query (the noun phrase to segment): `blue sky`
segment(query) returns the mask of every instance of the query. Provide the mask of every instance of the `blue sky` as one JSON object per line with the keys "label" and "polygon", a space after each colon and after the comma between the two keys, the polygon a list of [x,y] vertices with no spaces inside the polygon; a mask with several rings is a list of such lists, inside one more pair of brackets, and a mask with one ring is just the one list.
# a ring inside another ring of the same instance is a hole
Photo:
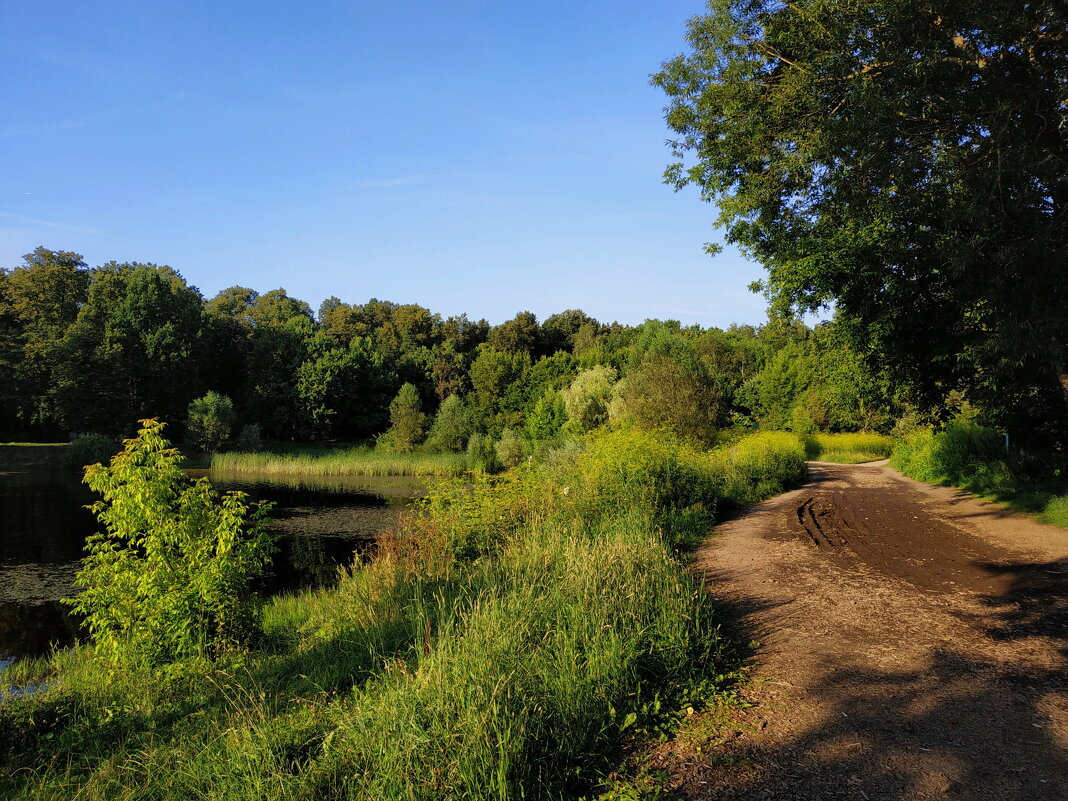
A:
{"label": "blue sky", "polygon": [[355,303],[372,297],[424,305],[444,315],[464,313],[497,323],[526,308],[541,317],[578,307],[604,321],[639,322],[648,316],[716,326],[762,321],[765,302],[745,288],[764,271],[730,250],[712,260],[702,252],[715,211],[690,190],[676,194],[660,180],[669,156],[661,93],[647,83],[662,61],[682,50],[686,19],[703,10],[701,1],[663,0],[640,2],[180,2],[0,0],[0,266],[13,267],[36,245],[81,252],[92,265],[112,260],[167,263],[208,296],[236,283],[264,291],[280,286],[315,307],[330,294]]}

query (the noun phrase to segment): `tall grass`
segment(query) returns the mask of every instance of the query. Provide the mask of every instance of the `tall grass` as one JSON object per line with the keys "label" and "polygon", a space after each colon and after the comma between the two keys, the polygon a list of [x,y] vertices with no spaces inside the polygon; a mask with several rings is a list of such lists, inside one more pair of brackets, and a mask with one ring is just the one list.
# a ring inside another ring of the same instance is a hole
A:
{"label": "tall grass", "polygon": [[807,471],[804,445],[799,435],[783,432],[757,432],[729,445],[714,450],[709,457],[711,471],[720,479],[723,502],[731,508],[740,508],[776,494],[802,481]]}
{"label": "tall grass", "polygon": [[807,459],[848,464],[855,464],[884,459],[890,456],[894,443],[891,437],[871,432],[859,432],[855,433],[819,433],[804,436]]}
{"label": "tall grass", "polygon": [[20,676],[21,681],[47,680],[49,690],[0,704],[0,798],[447,799],[557,798],[587,792],[620,761],[622,747],[633,733],[667,732],[684,709],[720,691],[726,681],[711,601],[674,555],[677,547],[706,532],[718,503],[736,503],[796,480],[805,470],[801,442],[791,435],[758,435],[713,455],[694,452],[666,436],[635,431],[602,432],[540,464],[524,466],[503,477],[443,481],[380,547],[376,559],[345,571],[335,588],[274,599],[263,610],[264,643],[230,664],[192,663],[166,677],[123,675],[105,681],[87,647],[71,651]]}
{"label": "tall grass", "polygon": [[306,452],[260,452],[250,453],[230,452],[213,455],[210,469],[219,471],[276,474],[334,476],[455,476],[480,466],[465,453],[399,453],[356,447],[343,449]]}
{"label": "tall grass", "polygon": [[1048,456],[1044,457],[1022,451],[1006,450],[1002,435],[995,431],[966,421],[954,421],[938,432],[928,429],[917,430],[896,442],[890,463],[904,474],[921,481],[958,486],[976,494],[1004,502],[1021,511],[1037,513],[1039,521],[1068,528],[1068,482],[1065,477],[1068,473],[1063,462]]}

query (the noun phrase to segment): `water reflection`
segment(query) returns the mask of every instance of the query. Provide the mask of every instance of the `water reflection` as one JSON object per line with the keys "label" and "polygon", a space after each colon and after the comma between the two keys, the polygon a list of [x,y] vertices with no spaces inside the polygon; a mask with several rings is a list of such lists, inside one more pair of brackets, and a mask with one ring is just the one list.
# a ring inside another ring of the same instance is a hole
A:
{"label": "water reflection", "polygon": [[[68,645],[77,636],[78,627],[58,601],[73,594],[73,578],[80,565],[85,538],[97,528],[96,520],[84,507],[95,498],[72,472],[53,470],[0,472],[0,670],[9,659],[46,653],[51,644]],[[267,592],[327,585],[336,580],[338,569],[369,549],[377,533],[391,526],[402,509],[424,492],[424,486],[411,478],[264,476],[212,472],[207,476],[220,491],[242,490],[255,499],[275,502],[270,529],[278,535],[279,552],[260,588]],[[191,471],[197,477],[208,471]]]}

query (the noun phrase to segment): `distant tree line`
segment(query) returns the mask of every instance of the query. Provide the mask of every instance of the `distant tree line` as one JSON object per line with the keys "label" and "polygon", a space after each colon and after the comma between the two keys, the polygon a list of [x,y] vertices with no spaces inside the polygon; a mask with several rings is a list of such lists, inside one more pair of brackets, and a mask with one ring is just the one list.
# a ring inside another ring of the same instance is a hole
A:
{"label": "distant tree line", "polygon": [[382,439],[401,451],[419,446],[442,451],[494,446],[514,459],[522,446],[624,419],[647,428],[665,427],[705,445],[725,426],[826,430],[888,429],[900,403],[894,388],[872,371],[831,323],[810,328],[788,319],[724,330],[652,320],[636,326],[601,323],[579,310],[567,310],[540,321],[527,310],[498,326],[462,315],[444,318],[421,306],[372,299],[359,305],[329,297],[316,312],[281,288],[265,292],[234,286],[207,300],[169,266],[110,263],[90,269],[78,253],[37,248],[20,266],[0,272],[0,426],[7,438],[62,438],[71,432],[132,433],[139,418],[159,417],[191,428],[190,437],[210,448],[219,447],[215,418],[256,427],[269,440]]}

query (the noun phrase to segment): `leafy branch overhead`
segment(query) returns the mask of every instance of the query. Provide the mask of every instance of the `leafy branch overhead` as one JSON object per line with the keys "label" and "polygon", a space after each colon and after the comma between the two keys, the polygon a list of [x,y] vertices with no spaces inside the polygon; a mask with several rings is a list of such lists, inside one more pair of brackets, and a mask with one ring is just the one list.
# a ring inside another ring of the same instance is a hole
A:
{"label": "leafy branch overhead", "polygon": [[933,7],[900,0],[802,0],[786,3],[756,0],[711,0],[708,13],[689,21],[689,52],[666,62],[652,80],[670,98],[665,117],[676,136],[666,180],[677,188],[695,185],[705,200],[716,202],[728,239],[768,266],[767,289],[777,309],[813,309],[833,303],[873,357],[934,398],[957,386],[1012,420],[1042,420],[1046,428],[1062,435],[1068,426],[1068,277],[1064,262],[1068,225],[1068,6],[1052,0],[1008,4],[999,0],[953,0]]}

